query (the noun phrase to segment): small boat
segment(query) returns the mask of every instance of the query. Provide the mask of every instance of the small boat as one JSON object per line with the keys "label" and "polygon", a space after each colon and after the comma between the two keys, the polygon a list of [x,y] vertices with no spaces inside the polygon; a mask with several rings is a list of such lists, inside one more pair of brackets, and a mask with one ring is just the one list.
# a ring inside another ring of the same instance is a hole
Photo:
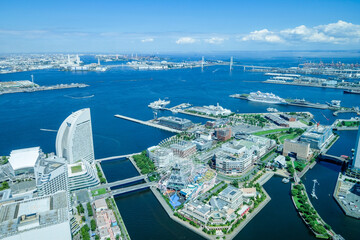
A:
{"label": "small boat", "polygon": [[266,111],[271,112],[279,112],[276,108],[272,108],[270,107],[266,109],[268,110]]}
{"label": "small boat", "polygon": [[284,183],[289,183],[289,179],[287,178],[283,178],[282,181]]}

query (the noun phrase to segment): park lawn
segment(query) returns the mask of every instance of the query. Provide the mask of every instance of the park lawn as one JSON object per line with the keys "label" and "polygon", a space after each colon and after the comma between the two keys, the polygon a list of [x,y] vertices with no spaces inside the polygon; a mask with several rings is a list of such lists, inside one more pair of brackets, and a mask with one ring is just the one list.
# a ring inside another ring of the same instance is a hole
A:
{"label": "park lawn", "polygon": [[308,122],[303,119],[300,119],[299,121],[304,124],[307,125],[308,125]]}
{"label": "park lawn", "polygon": [[101,189],[93,190],[91,191],[92,195],[92,196],[96,196],[101,195],[106,193],[106,189],[104,188],[99,188]]}
{"label": "park lawn", "polygon": [[292,134],[287,134],[279,137],[279,141],[282,143],[284,143],[284,140],[287,139],[291,140],[297,137],[299,135],[296,133],[290,133]]}
{"label": "park lawn", "polygon": [[[358,127],[360,123],[359,121],[342,121],[338,123],[337,126],[340,127]],[[342,124],[343,122],[344,124],[344,125]]]}
{"label": "park lawn", "polygon": [[82,171],[82,165],[77,165],[72,167],[71,168],[71,172],[73,173],[77,173]]}
{"label": "park lawn", "polygon": [[307,164],[303,162],[299,161],[294,161],[294,168],[296,169],[298,167],[305,168],[305,167]]}
{"label": "park lawn", "polygon": [[290,128],[281,128],[277,129],[274,129],[262,131],[260,131],[252,134],[257,136],[264,135],[272,133],[285,131],[289,129]]}

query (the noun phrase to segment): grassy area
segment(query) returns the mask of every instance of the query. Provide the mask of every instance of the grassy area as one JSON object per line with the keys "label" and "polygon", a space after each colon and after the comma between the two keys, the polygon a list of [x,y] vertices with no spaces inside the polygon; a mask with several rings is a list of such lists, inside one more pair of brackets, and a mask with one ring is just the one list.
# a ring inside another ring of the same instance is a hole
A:
{"label": "grassy area", "polygon": [[307,165],[306,162],[300,160],[296,160],[295,162],[294,160],[294,166],[297,171],[301,172],[305,167]]}
{"label": "grassy area", "polygon": [[301,135],[306,130],[304,130],[300,128],[286,128],[279,131],[267,134],[266,137],[271,139],[275,140],[277,144],[283,143],[285,139],[293,139]]}
{"label": "grassy area", "polygon": [[92,196],[96,196],[101,195],[106,193],[106,189],[104,188],[99,188],[101,189],[93,190],[91,191],[92,195]]}
{"label": "grassy area", "polygon": [[360,123],[360,121],[340,121],[339,123],[338,121],[337,127],[359,127]]}
{"label": "grassy area", "polygon": [[279,141],[282,143],[284,143],[284,140],[287,139],[291,140],[297,137],[299,135],[296,133],[293,133],[289,134],[283,135],[279,137]]}
{"label": "grassy area", "polygon": [[140,168],[141,174],[147,174],[155,171],[155,166],[153,162],[146,156],[146,151],[143,151],[142,153],[138,155],[134,155],[133,158],[136,163],[137,167]]}
{"label": "grassy area", "polygon": [[304,124],[307,125],[308,125],[308,122],[303,119],[300,119],[299,121]]}
{"label": "grassy area", "polygon": [[272,133],[285,131],[289,129],[287,128],[281,128],[277,129],[274,129],[270,130],[260,131],[252,134],[257,136],[266,135]]}
{"label": "grassy area", "polygon": [[71,172],[73,173],[77,173],[82,171],[82,165],[79,165],[71,167]]}

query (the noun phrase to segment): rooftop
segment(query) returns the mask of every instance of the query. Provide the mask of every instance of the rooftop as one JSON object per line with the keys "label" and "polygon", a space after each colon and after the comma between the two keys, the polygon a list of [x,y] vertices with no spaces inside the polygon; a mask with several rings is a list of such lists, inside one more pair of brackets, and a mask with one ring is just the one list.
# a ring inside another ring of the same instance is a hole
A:
{"label": "rooftop", "polygon": [[34,147],[32,148],[28,148],[16,150],[13,150],[10,154],[9,162],[14,170],[17,170],[25,168],[29,168],[34,167],[36,162],[40,156],[41,152],[40,147]]}

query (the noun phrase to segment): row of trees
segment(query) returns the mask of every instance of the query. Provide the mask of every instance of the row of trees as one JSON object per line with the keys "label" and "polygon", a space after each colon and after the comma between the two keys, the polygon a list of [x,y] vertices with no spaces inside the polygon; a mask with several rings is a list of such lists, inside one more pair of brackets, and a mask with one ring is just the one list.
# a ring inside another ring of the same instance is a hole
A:
{"label": "row of trees", "polygon": [[82,240],[90,240],[90,236],[89,231],[90,229],[88,225],[86,224],[80,229],[80,233],[82,237]]}
{"label": "row of trees", "polygon": [[323,225],[322,223],[319,223],[320,219],[315,209],[310,205],[308,201],[308,197],[304,194],[305,188],[301,185],[295,185],[291,191],[292,196],[295,200],[297,207],[298,210],[301,214],[306,223],[313,229],[313,231],[319,234],[328,236],[326,228],[330,230],[331,229],[329,225],[327,224]]}
{"label": "row of trees", "polygon": [[211,194],[204,199],[205,202],[208,202],[210,200],[212,196],[216,196],[222,191],[227,188],[228,184],[225,184],[215,192]]}
{"label": "row of trees", "polygon": [[89,201],[87,204],[88,216],[93,216],[93,212],[92,207]]}
{"label": "row of trees", "polygon": [[134,155],[133,158],[136,163],[136,165],[140,168],[141,174],[147,174],[155,171],[156,169],[155,165],[154,164],[146,155],[146,151],[143,151],[142,153],[138,155]]}
{"label": "row of trees", "polygon": [[182,215],[177,212],[175,212],[174,215],[175,216],[181,219],[181,220],[189,222],[190,224],[191,225],[197,228],[201,227],[200,226],[200,225],[193,221],[188,219]]}
{"label": "row of trees", "polygon": [[79,214],[83,214],[85,212],[84,209],[83,205],[81,203],[77,206],[77,210]]}
{"label": "row of trees", "polygon": [[106,183],[106,179],[104,178],[102,173],[98,165],[96,165],[97,173],[101,183],[102,184]]}

